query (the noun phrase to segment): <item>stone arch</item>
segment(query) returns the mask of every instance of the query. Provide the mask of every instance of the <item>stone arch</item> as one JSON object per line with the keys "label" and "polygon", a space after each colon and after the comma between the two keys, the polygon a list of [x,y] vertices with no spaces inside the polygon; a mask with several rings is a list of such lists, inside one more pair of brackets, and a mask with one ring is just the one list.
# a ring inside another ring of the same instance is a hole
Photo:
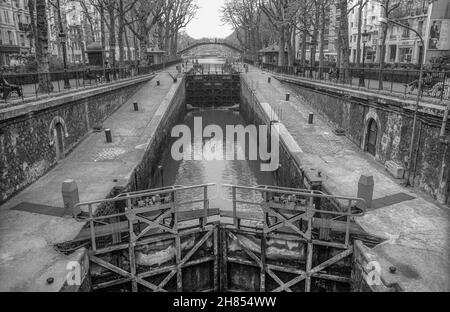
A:
{"label": "stone arch", "polygon": [[54,146],[55,142],[55,137],[56,125],[60,123],[64,131],[64,137],[68,139],[69,135],[65,122],[63,118],[59,116],[55,116],[57,117],[54,117],[49,127],[49,134],[48,132],[49,137],[49,141],[51,146]]}
{"label": "stone arch", "polygon": [[361,148],[362,150],[366,151],[366,147],[368,142],[368,137],[369,127],[371,124],[371,120],[375,121],[378,128],[377,134],[376,147],[376,151],[377,149],[376,155],[378,155],[378,149],[381,143],[382,137],[382,129],[380,120],[375,110],[376,109],[370,108],[368,113],[366,115],[364,121],[363,132],[364,130],[363,137]]}

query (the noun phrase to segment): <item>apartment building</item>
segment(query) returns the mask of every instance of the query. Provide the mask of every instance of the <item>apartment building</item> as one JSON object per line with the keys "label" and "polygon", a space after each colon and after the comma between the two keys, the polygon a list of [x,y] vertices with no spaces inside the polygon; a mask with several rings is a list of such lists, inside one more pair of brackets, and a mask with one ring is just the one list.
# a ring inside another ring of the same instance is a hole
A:
{"label": "apartment building", "polygon": [[409,0],[402,9],[397,12],[396,21],[414,29],[422,36],[424,43],[416,33],[404,27],[394,25],[389,27],[386,42],[387,49],[385,59],[386,63],[414,64],[418,64],[422,63],[427,64],[434,61],[434,59],[445,55],[450,56],[450,0],[440,0],[433,2],[429,2],[429,0]]}
{"label": "apartment building", "polygon": [[[324,48],[323,46],[325,60],[331,62],[335,62],[337,58],[337,50],[336,50],[338,35],[338,26],[340,14],[338,14],[338,9],[333,2],[328,8],[326,19],[326,23],[324,34]],[[302,32],[298,32],[295,37],[296,58],[300,59],[302,50],[301,46],[302,40]],[[306,44],[307,42],[305,57],[307,61],[311,61],[311,37],[307,35]],[[315,58],[315,61],[319,61],[319,52],[321,41],[320,43],[321,34],[319,29],[318,34]],[[311,26],[310,33],[313,29]]]}
{"label": "apartment building", "polygon": [[8,66],[18,64],[22,61],[20,55],[29,54],[31,51],[32,44],[30,35],[31,31],[30,18],[28,10],[28,0],[0,0],[0,66]]}
{"label": "apartment building", "polygon": [[[363,41],[361,36],[360,49],[361,49],[360,56],[360,60],[362,63],[363,57],[366,64],[376,62],[380,52],[379,42],[380,34],[379,18],[381,13],[381,8],[378,0],[374,0],[362,1],[358,0],[349,1],[349,9],[351,9],[348,15],[349,44],[350,52],[350,62],[355,63],[357,62],[357,50],[358,32],[359,14],[361,14],[361,33],[365,32],[368,34],[367,41],[365,45],[365,52]],[[354,6],[359,3],[363,3],[362,10],[359,6]]]}

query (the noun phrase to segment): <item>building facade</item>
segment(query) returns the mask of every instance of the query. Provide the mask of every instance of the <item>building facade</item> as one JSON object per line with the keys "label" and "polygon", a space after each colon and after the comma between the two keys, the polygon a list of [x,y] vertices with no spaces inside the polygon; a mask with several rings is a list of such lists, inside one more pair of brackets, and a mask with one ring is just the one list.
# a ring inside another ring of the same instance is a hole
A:
{"label": "building facade", "polygon": [[32,45],[31,38],[31,30],[30,17],[28,9],[28,0],[0,0],[0,66],[9,66],[21,64],[21,55],[30,54]]}
{"label": "building facade", "polygon": [[360,62],[364,59],[365,63],[372,63],[376,61],[379,56],[380,50],[379,42],[380,32],[379,20],[381,9],[379,1],[371,0],[364,2],[363,8],[360,10],[359,6],[354,7],[359,0],[354,0],[349,2],[349,6],[351,9],[348,15],[348,21],[350,57],[350,62],[355,63],[357,62],[357,51],[358,31],[359,15],[361,11],[361,33],[367,32],[368,36],[368,39],[364,50],[364,45],[361,37],[360,48]]}

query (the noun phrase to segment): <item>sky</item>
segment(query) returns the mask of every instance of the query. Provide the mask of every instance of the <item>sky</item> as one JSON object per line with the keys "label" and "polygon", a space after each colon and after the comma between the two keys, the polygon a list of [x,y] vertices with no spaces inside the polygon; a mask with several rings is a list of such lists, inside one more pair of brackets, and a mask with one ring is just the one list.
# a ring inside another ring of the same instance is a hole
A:
{"label": "sky", "polygon": [[225,38],[233,32],[232,27],[228,25],[223,25],[220,15],[220,8],[224,5],[224,0],[196,0],[198,6],[200,7],[194,19],[190,22],[186,28],[186,31],[188,35],[195,39],[199,39],[203,37]]}

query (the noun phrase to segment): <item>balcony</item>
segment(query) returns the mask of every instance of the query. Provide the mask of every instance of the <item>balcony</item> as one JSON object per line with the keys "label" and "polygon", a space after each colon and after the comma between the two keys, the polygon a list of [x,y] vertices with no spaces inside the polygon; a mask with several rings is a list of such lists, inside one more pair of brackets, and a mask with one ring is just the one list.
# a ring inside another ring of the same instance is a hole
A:
{"label": "balcony", "polygon": [[23,32],[31,31],[31,24],[23,23],[19,22],[18,25],[20,31],[25,31]]}

